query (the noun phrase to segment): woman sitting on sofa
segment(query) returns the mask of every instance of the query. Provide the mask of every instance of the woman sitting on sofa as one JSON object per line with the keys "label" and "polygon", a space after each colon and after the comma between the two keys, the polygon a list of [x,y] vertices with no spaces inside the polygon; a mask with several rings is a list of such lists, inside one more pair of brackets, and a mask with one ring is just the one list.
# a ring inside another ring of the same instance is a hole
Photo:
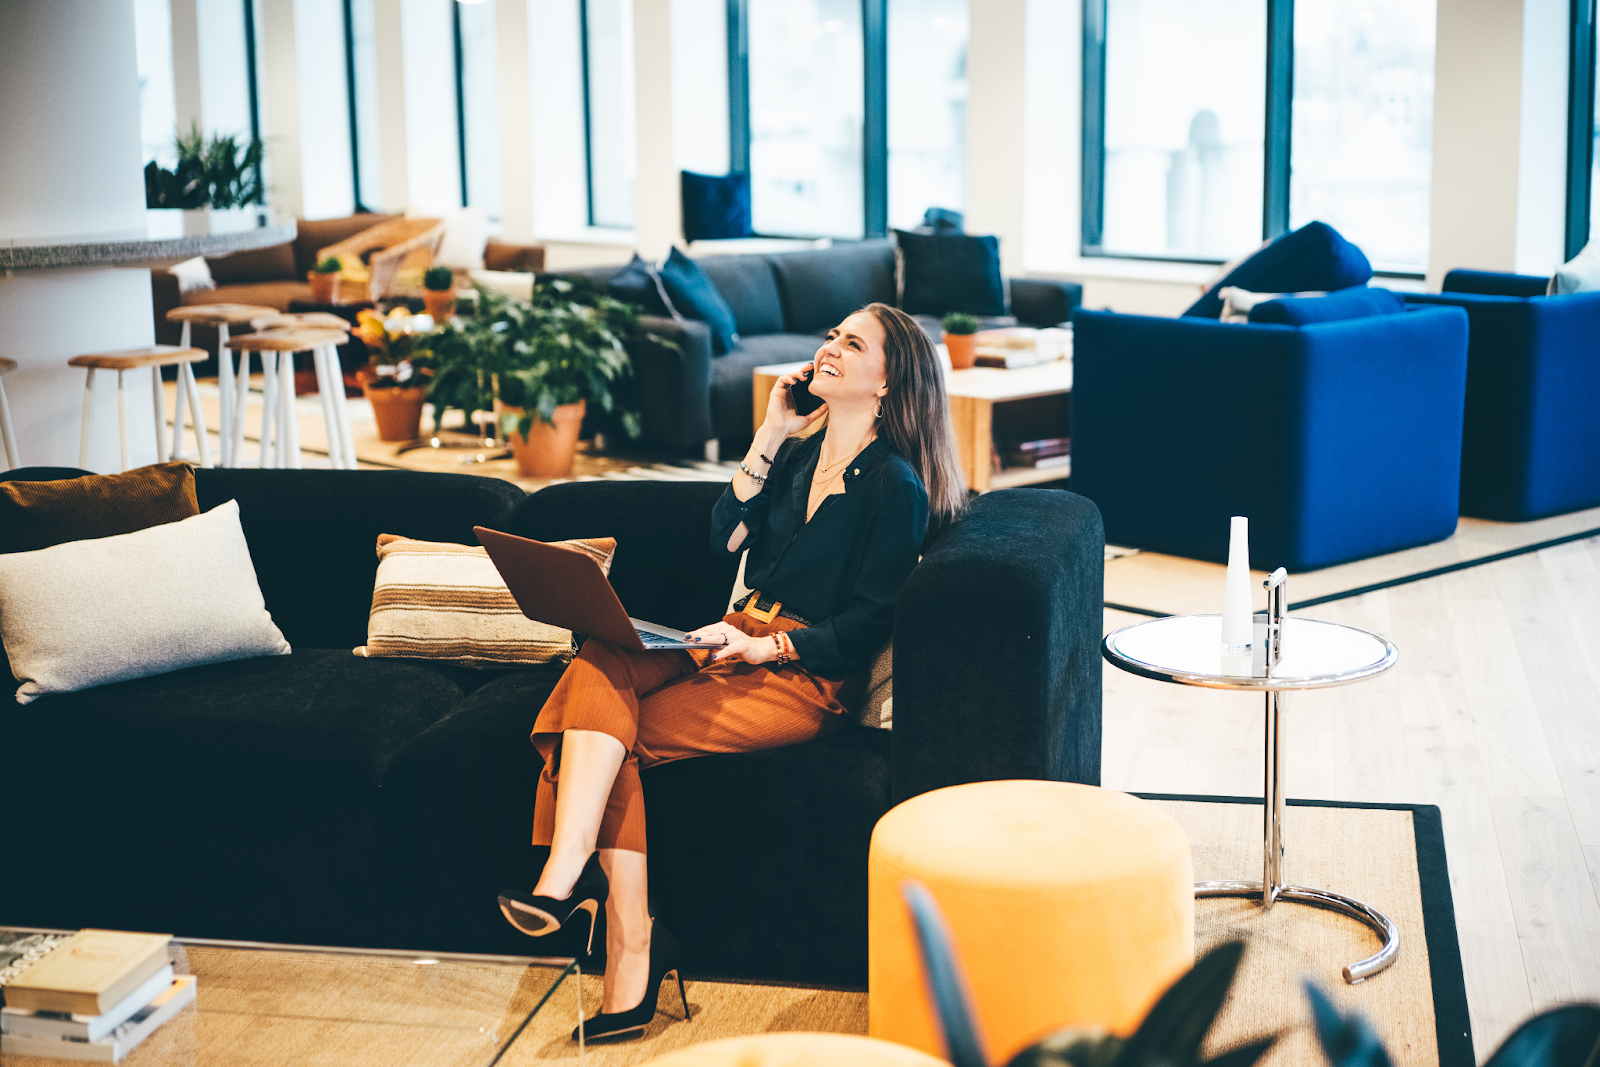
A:
{"label": "woman sitting on sofa", "polygon": [[[770,395],[765,422],[712,515],[712,548],[734,554],[748,549],[745,580],[755,590],[722,620],[691,633],[707,649],[634,651],[589,638],[538,715],[531,737],[545,761],[536,796],[533,843],[552,850],[534,891],[505,891],[501,910],[518,929],[533,936],[551,934],[584,910],[593,918],[600,901],[607,907],[607,965],[601,1014],[585,1025],[588,1038],[641,1030],[653,1019],[660,982],[678,966],[676,941],[648,915],[645,816],[638,769],[703,754],[751,751],[809,741],[838,729],[872,659],[890,636],[896,601],[929,532],[953,521],[966,502],[966,486],[953,444],[942,365],[927,335],[908,315],[876,302],[850,316],[829,333],[811,365],[811,392],[826,403],[809,415],[797,415],[791,389],[802,375],[781,376]],[[828,424],[810,438],[793,437],[824,416]]]}

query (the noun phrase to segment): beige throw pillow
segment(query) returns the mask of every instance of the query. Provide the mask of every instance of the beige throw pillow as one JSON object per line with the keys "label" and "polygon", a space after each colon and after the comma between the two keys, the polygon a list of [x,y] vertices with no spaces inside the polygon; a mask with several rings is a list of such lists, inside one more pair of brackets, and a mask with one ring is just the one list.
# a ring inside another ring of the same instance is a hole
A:
{"label": "beige throw pillow", "polygon": [[[377,539],[378,566],[366,645],[354,649],[355,655],[452,661],[467,666],[488,668],[539,664],[570,659],[575,648],[572,631],[531,620],[524,616],[483,547],[420,541],[384,533]],[[562,547],[589,554],[607,573],[617,544],[611,538],[599,538],[554,542]]]}
{"label": "beige throw pillow", "polygon": [[0,635],[19,686],[15,699],[24,705],[45,694],[64,693],[209,663],[290,653],[290,646],[267,613],[234,500],[200,515],[126,534],[63,543],[35,551],[0,555]]}

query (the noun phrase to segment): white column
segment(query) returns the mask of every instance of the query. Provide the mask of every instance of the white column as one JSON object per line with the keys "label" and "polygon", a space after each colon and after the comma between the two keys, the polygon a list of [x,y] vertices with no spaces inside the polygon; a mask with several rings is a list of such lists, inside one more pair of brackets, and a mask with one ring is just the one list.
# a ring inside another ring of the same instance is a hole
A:
{"label": "white column", "polygon": [[966,230],[973,234],[992,234],[999,237],[1002,268],[1007,276],[1020,273],[1023,265],[1026,133],[1023,104],[1026,94],[1027,0],[984,0],[970,4],[969,12],[966,210]]}
{"label": "white column", "polygon": [[681,209],[679,169],[674,149],[671,0],[634,0],[634,39],[637,166],[635,188],[635,236],[640,255],[652,259],[665,255],[674,243],[682,243]]}
{"label": "white column", "polygon": [[508,242],[527,243],[534,241],[536,212],[534,185],[533,97],[531,67],[529,0],[496,0],[497,87],[502,194],[501,213],[501,237]]}
{"label": "white column", "polygon": [[263,137],[266,144],[268,199],[278,216],[298,217],[303,214],[300,126],[300,90],[295,32],[295,0],[263,0],[261,11],[263,63],[260,72],[260,99]]}
{"label": "white column", "polygon": [[[130,237],[144,234],[144,207],[134,23],[131,4],[106,4],[99,0],[53,0],[49,4],[0,3],[0,146],[0,245],[11,239],[121,233]],[[0,355],[17,359],[19,366],[5,381],[20,449],[29,465],[77,466],[84,373],[65,364],[72,355],[152,344],[153,337],[149,273],[141,269],[21,271],[0,275]],[[119,468],[113,376],[102,375],[99,411],[107,417],[91,435],[90,466],[102,472]],[[147,380],[139,374],[130,385],[129,405],[136,418],[154,409]],[[135,431],[131,463],[148,463],[155,459],[152,434]]]}
{"label": "white column", "polygon": [[1026,231],[1022,265],[1027,269],[1050,270],[1078,258],[1081,242],[1082,3],[1078,0],[1027,0],[1024,115],[1025,132],[1022,208]]}
{"label": "white column", "polygon": [[403,44],[402,7],[400,0],[376,0],[373,7],[376,94],[382,207],[387,212],[403,212],[410,198],[408,175],[408,144],[406,119],[405,64]]}

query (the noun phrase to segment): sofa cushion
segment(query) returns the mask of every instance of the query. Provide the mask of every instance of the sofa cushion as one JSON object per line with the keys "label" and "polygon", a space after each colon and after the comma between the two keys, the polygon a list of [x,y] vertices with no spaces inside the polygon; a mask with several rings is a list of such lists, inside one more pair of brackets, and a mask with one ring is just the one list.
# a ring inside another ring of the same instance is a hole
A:
{"label": "sofa cushion", "polygon": [[705,322],[711,328],[715,354],[722,354],[732,348],[739,338],[733,312],[714,284],[693,260],[674,247],[658,272],[671,302],[679,314]]}
{"label": "sofa cushion", "polygon": [[981,316],[1003,316],[1009,314],[1005,283],[1000,267],[998,238],[991,236],[947,235],[923,235],[896,230],[895,235],[900,261],[903,286],[898,306],[909,314],[941,315],[953,312],[961,312]]}
{"label": "sofa cushion", "polygon": [[6,726],[9,751],[70,754],[70,758],[15,761],[7,768],[11,817],[27,825],[49,825],[59,841],[104,841],[108,833],[137,843],[117,850],[116,875],[107,877],[103,848],[59,848],[52,852],[50,877],[7,881],[7,920],[32,925],[170,930],[194,936],[302,943],[382,945],[382,932],[372,900],[372,876],[378,865],[373,812],[384,770],[393,754],[462,699],[460,689],[425,666],[359,659],[340,648],[203,666],[50,698],[51,714],[12,714]]}
{"label": "sofa cushion", "polygon": [[895,248],[889,239],[874,239],[857,242],[840,242],[829,248],[771,256],[784,308],[784,329],[791,334],[812,334],[827,331],[855,311],[872,302],[895,303]]}
{"label": "sofa cushion", "polygon": [[1233,286],[1257,293],[1328,292],[1368,283],[1373,273],[1365,254],[1324,222],[1312,222],[1296,230],[1283,234],[1241,262],[1213,285],[1203,296],[1184,312],[1184,316],[1217,318],[1222,311],[1221,288]]}
{"label": "sofa cushion", "polygon": [[297,273],[293,242],[259,249],[238,252],[216,257],[204,257],[216,286],[272,281],[304,279],[304,272]]}
{"label": "sofa cushion", "polygon": [[636,305],[645,314],[672,316],[675,312],[657,272],[653,266],[635,254],[629,264],[611,276],[606,284],[611,297]]}
{"label": "sofa cushion", "polygon": [[112,537],[67,542],[38,551],[0,555],[0,631],[18,687],[16,701],[25,705],[46,694],[60,694],[202,664],[289,653],[289,646],[265,610],[234,500],[203,514]]}
{"label": "sofa cushion", "polygon": [[382,214],[363,213],[339,218],[316,220],[299,219],[296,239],[293,243],[295,263],[294,277],[303,279],[315,264],[322,250],[378,225],[402,217],[397,214]]}
{"label": "sofa cushion", "polygon": [[1530,297],[1546,295],[1550,284],[1550,279],[1544,277],[1502,272],[1457,269],[1447,272],[1440,287],[1445,294],[1454,292],[1495,296]]}
{"label": "sofa cushion", "polygon": [[1592,240],[1574,257],[1559,268],[1550,279],[1546,295],[1561,295],[1600,290],[1600,241]]}
{"label": "sofa cushion", "polygon": [[1405,312],[1405,303],[1402,297],[1388,289],[1357,286],[1347,289],[1314,297],[1283,297],[1259,302],[1252,307],[1248,315],[1248,322],[1300,326],[1310,324]]}
{"label": "sofa cushion", "polygon": [[377,562],[373,548],[380,533],[392,533],[423,540],[476,544],[473,525],[497,528],[527,494],[507,481],[466,475],[401,471],[263,470],[208,468],[195,471],[200,508],[207,509],[231,498],[239,501],[241,519],[267,608],[293,647],[342,649],[345,656],[365,640]]}
{"label": "sofa cushion", "polygon": [[819,337],[782,333],[743,338],[731,353],[712,362],[712,411],[717,437],[735,442],[748,440],[753,434],[753,369],[761,365],[811,360],[821,345]]}
{"label": "sofa cushion", "polygon": [[681,174],[681,204],[685,240],[691,242],[704,239],[737,239],[751,236],[751,209],[750,176],[748,172],[735,172],[724,175],[705,175],[683,170]]}
{"label": "sofa cushion", "polygon": [[764,255],[728,255],[704,257],[695,261],[732,310],[740,337],[782,332],[784,328],[783,306],[771,257]]}
{"label": "sofa cushion", "polygon": [[186,463],[174,462],[146,466],[114,475],[65,476],[62,480],[0,480],[0,553],[34,551],[69,541],[116,536],[199,515],[193,471]]}

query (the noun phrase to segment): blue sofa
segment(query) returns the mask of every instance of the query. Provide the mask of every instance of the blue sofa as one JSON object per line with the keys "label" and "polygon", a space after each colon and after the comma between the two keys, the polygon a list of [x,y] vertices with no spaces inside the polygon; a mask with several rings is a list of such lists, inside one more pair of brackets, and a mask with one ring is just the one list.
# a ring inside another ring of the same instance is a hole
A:
{"label": "blue sofa", "polygon": [[1075,317],[1075,378],[1071,404],[1072,489],[1100,506],[1107,541],[1193,558],[1225,562],[1230,515],[1250,517],[1252,565],[1308,570],[1444,539],[1456,530],[1469,321],[1461,309],[1440,307],[1306,325],[1226,324],[1202,317],[1160,318],[1081,310]]}
{"label": "blue sofa", "polygon": [[1417,305],[1447,305],[1465,309],[1471,325],[1461,467],[1460,507],[1463,514],[1504,521],[1523,521],[1600,505],[1600,291],[1545,297],[1546,278],[1457,269],[1446,275],[1441,294],[1407,294],[1407,301]]}

